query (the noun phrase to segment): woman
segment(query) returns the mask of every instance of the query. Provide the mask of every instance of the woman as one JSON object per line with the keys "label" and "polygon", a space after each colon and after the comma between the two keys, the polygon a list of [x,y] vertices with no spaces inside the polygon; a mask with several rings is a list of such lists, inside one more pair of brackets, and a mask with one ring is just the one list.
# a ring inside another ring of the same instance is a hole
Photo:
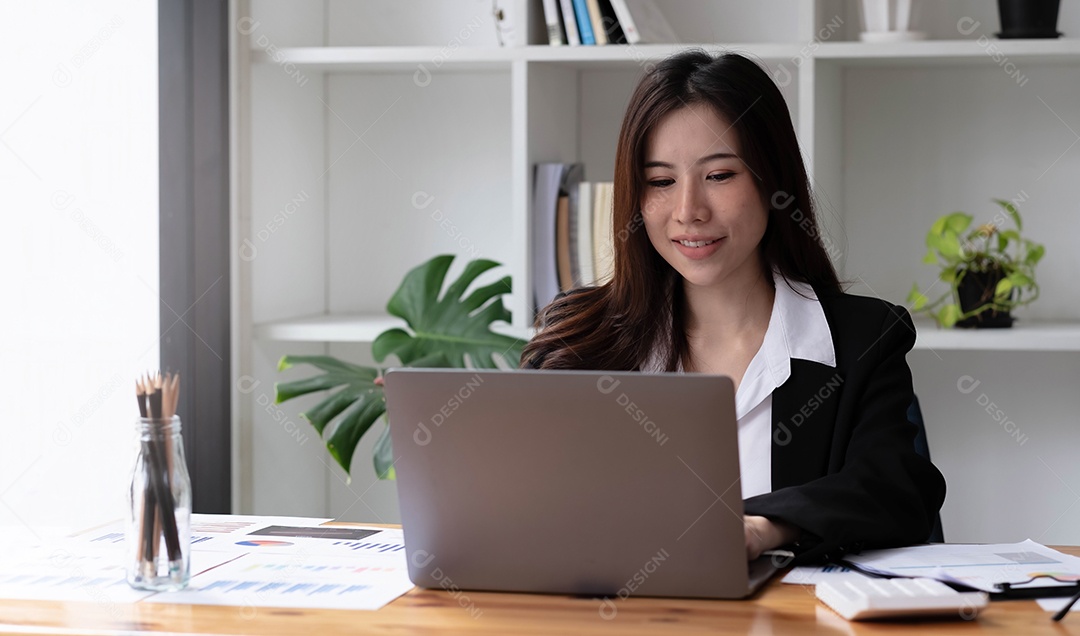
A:
{"label": "woman", "polygon": [[945,482],[934,466],[914,452],[915,427],[905,419],[914,395],[905,356],[915,342],[915,329],[906,310],[881,300],[844,294],[819,235],[806,172],[784,99],[764,69],[740,55],[686,51],[661,62],[639,82],[624,117],[616,154],[614,193],[614,276],[607,284],[575,290],[554,300],[538,317],[538,334],[524,349],[521,366],[536,368],[703,372],[730,376],[735,383],[747,551],[751,560],[770,548],[793,548],[800,562],[833,559],[847,551],[925,542],[945,496]]}

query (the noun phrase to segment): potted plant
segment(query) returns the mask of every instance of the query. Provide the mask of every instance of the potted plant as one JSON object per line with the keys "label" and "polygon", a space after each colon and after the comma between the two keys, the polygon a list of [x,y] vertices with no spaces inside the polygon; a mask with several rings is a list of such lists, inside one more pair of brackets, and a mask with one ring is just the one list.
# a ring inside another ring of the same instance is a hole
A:
{"label": "potted plant", "polygon": [[1060,0],[998,0],[998,5],[1001,30],[997,35],[1002,39],[1027,38],[1057,38],[1062,35],[1057,29],[1060,4]]}
{"label": "potted plant", "polygon": [[[400,366],[498,368],[495,358],[501,356],[515,367],[525,341],[490,331],[494,321],[510,322],[511,314],[503,305],[502,296],[511,292],[510,276],[466,293],[476,277],[500,264],[493,261],[480,259],[470,261],[460,276],[448,286],[440,298],[446,274],[455,256],[442,254],[409,271],[387,305],[387,312],[404,320],[408,329],[392,328],[381,333],[372,343],[372,354],[379,363],[392,354],[399,358]],[[286,356],[279,361],[279,372],[301,363],[309,364],[324,372],[309,378],[275,384],[275,403],[281,403],[302,395],[338,389],[302,415],[326,440],[327,450],[348,474],[353,455],[361,439],[379,418],[388,416],[382,383],[382,369],[355,365],[330,356]],[[388,424],[375,444],[373,457],[376,474],[382,479],[394,479],[392,448]]]}
{"label": "potted plant", "polygon": [[[993,199],[1002,209],[992,222],[970,229],[974,217],[962,212],[955,212],[941,217],[934,222],[926,237],[927,253],[922,262],[940,266],[939,280],[949,288],[933,302],[915,284],[907,297],[913,312],[924,312],[934,317],[941,327],[1009,328],[1013,322],[1012,309],[1032,303],[1038,296],[1039,288],[1035,279],[1035,269],[1045,252],[1044,247],[1021,236],[1022,220],[1018,209],[1008,201]],[[1006,220],[1011,220],[1016,229],[1003,229]]]}
{"label": "potted plant", "polygon": [[863,29],[860,33],[860,40],[867,42],[885,43],[921,40],[926,38],[926,32],[911,30],[916,18],[919,0],[863,0],[860,4]]}

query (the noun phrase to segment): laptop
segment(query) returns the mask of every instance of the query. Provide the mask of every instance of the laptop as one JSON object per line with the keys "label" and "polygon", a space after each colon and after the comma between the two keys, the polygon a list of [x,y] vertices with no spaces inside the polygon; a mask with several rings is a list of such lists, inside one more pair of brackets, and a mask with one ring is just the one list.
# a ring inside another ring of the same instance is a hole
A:
{"label": "laptop", "polygon": [[606,597],[647,596],[729,599],[750,596],[777,568],[767,556],[748,564],[746,557],[733,384],[728,377],[697,374],[649,374],[626,372],[436,369],[399,369],[386,372],[385,387],[409,574],[414,584],[429,588],[550,593]]}

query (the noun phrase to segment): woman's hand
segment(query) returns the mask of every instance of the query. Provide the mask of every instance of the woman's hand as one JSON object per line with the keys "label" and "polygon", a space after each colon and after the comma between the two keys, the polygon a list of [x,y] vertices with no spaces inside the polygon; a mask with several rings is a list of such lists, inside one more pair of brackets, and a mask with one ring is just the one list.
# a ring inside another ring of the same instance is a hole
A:
{"label": "woman's hand", "polygon": [[757,516],[744,516],[744,523],[746,547],[748,560],[753,560],[759,557],[764,551],[773,549],[792,542],[799,536],[799,530],[794,526],[783,522],[773,521],[765,517]]}

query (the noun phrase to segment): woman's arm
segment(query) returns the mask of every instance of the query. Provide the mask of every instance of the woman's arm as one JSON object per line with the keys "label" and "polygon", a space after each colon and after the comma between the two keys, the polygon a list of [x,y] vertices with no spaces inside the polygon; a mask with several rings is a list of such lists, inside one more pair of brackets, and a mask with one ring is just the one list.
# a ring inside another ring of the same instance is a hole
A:
{"label": "woman's arm", "polygon": [[910,370],[904,357],[915,343],[914,327],[906,310],[890,305],[876,340],[863,357],[864,361],[848,372],[860,374],[857,401],[852,412],[853,425],[835,434],[846,435],[847,440],[834,440],[832,453],[843,453],[839,468],[818,479],[746,500],[744,513],[796,526],[802,532],[796,551],[799,562],[826,560],[867,547],[888,547],[925,542],[945,496],[945,481],[931,463],[914,452],[915,427],[905,417],[913,395]]}

